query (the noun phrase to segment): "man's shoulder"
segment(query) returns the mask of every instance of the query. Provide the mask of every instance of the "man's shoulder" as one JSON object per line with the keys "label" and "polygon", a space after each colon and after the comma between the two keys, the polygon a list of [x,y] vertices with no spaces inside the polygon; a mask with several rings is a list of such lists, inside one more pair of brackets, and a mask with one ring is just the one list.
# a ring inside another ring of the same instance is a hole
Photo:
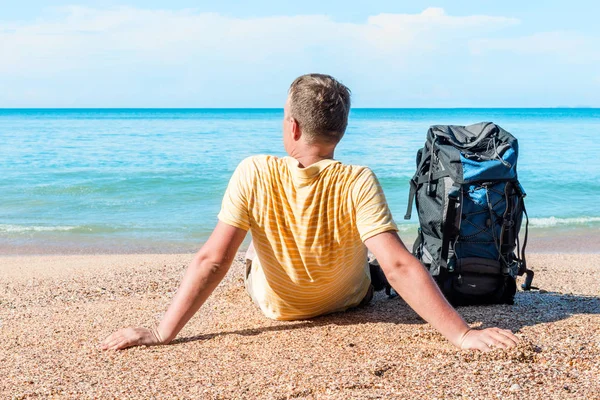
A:
{"label": "man's shoulder", "polygon": [[374,171],[370,167],[362,165],[345,164],[337,167],[339,168],[343,168],[344,172],[338,175],[337,182],[343,182],[344,187],[348,188],[350,194],[354,197],[360,196],[364,193],[376,188],[380,187],[379,181]]}
{"label": "man's shoulder", "polygon": [[343,170],[350,178],[354,180],[367,178],[375,175],[373,171],[367,166],[362,165],[350,164],[339,163],[336,166],[339,170]]}
{"label": "man's shoulder", "polygon": [[239,166],[240,168],[249,169],[262,170],[270,166],[282,164],[282,159],[278,157],[270,155],[262,154],[258,155],[254,155],[247,157],[240,162]]}
{"label": "man's shoulder", "polygon": [[[246,173],[250,172],[260,174],[275,174],[288,173],[290,166],[294,160],[290,157],[280,157],[264,154],[248,156],[240,162],[238,168]],[[374,178],[375,174],[370,167],[364,165],[348,164],[338,161],[329,165],[327,170],[337,176],[335,179],[342,179],[351,182],[362,182]]]}

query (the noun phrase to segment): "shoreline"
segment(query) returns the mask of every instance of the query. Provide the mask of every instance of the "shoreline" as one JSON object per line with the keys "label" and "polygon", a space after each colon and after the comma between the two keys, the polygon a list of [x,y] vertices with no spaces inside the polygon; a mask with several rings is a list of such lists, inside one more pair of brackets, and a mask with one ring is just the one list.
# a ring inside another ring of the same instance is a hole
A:
{"label": "shoreline", "polygon": [[[30,237],[10,238],[0,237],[0,256],[86,255],[99,254],[119,254],[123,255],[134,254],[175,254],[194,253],[199,250],[204,242],[180,241],[167,241],[147,240],[136,238],[95,237],[84,236],[65,235],[42,239]],[[600,254],[600,229],[592,228],[562,228],[530,229],[529,237],[526,249],[528,253],[551,254],[563,253],[574,254]],[[412,232],[399,231],[400,236],[408,248],[412,247],[416,234]],[[249,233],[239,250],[244,251],[249,245],[251,237]]]}

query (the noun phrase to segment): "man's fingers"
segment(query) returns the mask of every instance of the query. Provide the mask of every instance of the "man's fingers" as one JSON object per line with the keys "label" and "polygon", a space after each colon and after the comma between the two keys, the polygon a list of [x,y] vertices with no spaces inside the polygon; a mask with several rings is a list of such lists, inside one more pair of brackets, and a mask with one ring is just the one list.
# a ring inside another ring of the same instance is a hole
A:
{"label": "man's fingers", "polygon": [[501,341],[497,340],[493,338],[491,338],[486,341],[490,349],[499,348],[505,348],[509,347],[509,346]]}
{"label": "man's fingers", "polygon": [[507,347],[512,347],[516,346],[518,342],[518,338],[508,331],[498,329],[491,332],[491,336],[497,341],[502,343]]}
{"label": "man's fingers", "polygon": [[123,349],[141,344],[142,340],[142,334],[139,329],[129,328],[123,328],[107,337],[102,343],[100,347],[104,350],[118,350]]}
{"label": "man's fingers", "polygon": [[103,344],[107,344],[121,337],[125,336],[124,333],[125,333],[125,329],[119,329],[119,330],[114,332],[105,339],[104,340],[102,343]]}
{"label": "man's fingers", "polygon": [[518,340],[518,337],[513,334],[511,330],[498,328],[493,328],[494,331],[502,334],[513,338]]}
{"label": "man's fingers", "polygon": [[108,350],[120,350],[130,346],[128,345],[129,341],[129,340],[125,338],[121,338],[113,342],[111,342],[110,347],[109,345]]}
{"label": "man's fingers", "polygon": [[117,337],[109,342],[104,346],[104,349],[111,349],[118,343],[123,339],[121,337]]}
{"label": "man's fingers", "polygon": [[480,341],[484,343],[487,347],[486,351],[490,351],[496,348],[500,348],[505,349],[516,346],[518,341],[518,338],[508,331],[496,328],[489,328],[481,331]]}
{"label": "man's fingers", "polygon": [[508,341],[507,343],[507,339],[503,339],[500,334],[492,334],[494,333],[490,334],[488,345],[489,343],[490,347],[502,348],[506,348],[511,346],[512,342]]}
{"label": "man's fingers", "polygon": [[119,333],[120,332],[114,332],[106,338],[104,340],[102,343],[102,345],[106,345],[111,342],[116,338]]}
{"label": "man's fingers", "polygon": [[461,348],[466,349],[475,349],[484,352],[488,352],[498,348],[505,349],[516,346],[520,339],[510,332],[510,331],[497,328],[488,328],[481,330],[471,330],[465,335],[461,344]]}
{"label": "man's fingers", "polygon": [[122,329],[116,332],[115,332],[105,339],[102,344],[102,348],[106,350],[107,349],[112,349],[119,342],[126,338],[125,331],[125,329]]}
{"label": "man's fingers", "polygon": [[121,336],[117,336],[107,343],[107,347],[111,347],[112,346],[121,340]]}
{"label": "man's fingers", "polygon": [[512,331],[502,329],[498,329],[498,334],[501,335],[511,341],[516,344],[519,342],[519,338],[511,332]]}
{"label": "man's fingers", "polygon": [[123,339],[114,346],[114,350],[121,350],[131,346],[131,344],[129,340],[127,339]]}
{"label": "man's fingers", "polygon": [[492,350],[486,343],[482,341],[478,341],[478,342],[475,347],[477,349],[483,352],[488,352]]}

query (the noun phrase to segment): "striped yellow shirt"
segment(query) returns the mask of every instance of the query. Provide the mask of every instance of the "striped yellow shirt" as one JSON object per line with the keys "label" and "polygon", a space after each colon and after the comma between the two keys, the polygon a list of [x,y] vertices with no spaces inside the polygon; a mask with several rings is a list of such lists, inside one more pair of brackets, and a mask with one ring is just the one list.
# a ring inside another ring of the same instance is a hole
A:
{"label": "striped yellow shirt", "polygon": [[363,242],[376,234],[397,229],[377,178],[368,167],[347,165],[334,160],[324,160],[302,169],[293,157],[280,158],[262,155],[247,158],[240,163],[229,182],[218,218],[225,223],[251,232],[257,258],[252,262],[251,284],[255,299],[266,316],[275,319],[286,320],[301,319],[343,310],[358,305],[367,293],[370,283],[367,259],[367,250]]}

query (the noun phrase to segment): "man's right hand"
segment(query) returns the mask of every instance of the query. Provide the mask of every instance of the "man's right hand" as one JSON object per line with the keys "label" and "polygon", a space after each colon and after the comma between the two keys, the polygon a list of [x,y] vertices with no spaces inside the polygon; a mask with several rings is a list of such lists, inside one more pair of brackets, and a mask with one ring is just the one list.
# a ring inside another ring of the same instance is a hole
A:
{"label": "man's right hand", "polygon": [[149,346],[169,343],[192,317],[221,281],[227,272],[238,250],[246,235],[246,231],[219,221],[209,239],[199,251],[186,271],[179,287],[172,301],[159,326],[153,330],[142,328],[127,328],[119,330],[108,337],[102,342],[101,347],[106,350],[119,350],[134,346],[143,345]]}
{"label": "man's right hand", "polygon": [[492,351],[495,348],[508,348],[516,346],[519,340],[511,331],[498,328],[489,328],[481,330],[470,329],[464,334],[460,341],[460,348],[467,350],[474,349],[486,352]]}
{"label": "man's right hand", "polygon": [[102,342],[101,347],[104,350],[121,350],[135,346],[150,346],[164,344],[167,343],[160,338],[160,335],[157,329],[137,328],[128,327],[130,328],[124,328],[117,331],[109,336]]}

